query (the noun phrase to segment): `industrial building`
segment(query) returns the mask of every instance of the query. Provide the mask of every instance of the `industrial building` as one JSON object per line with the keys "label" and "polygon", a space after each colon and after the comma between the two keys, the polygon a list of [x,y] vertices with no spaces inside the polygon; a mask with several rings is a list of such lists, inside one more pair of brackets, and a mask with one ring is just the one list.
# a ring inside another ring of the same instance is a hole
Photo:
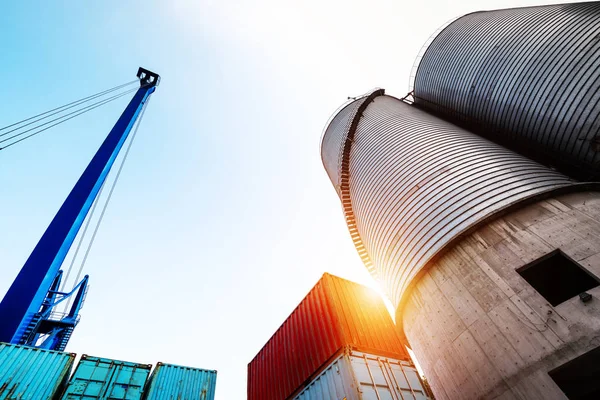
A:
{"label": "industrial building", "polygon": [[381,285],[396,308],[396,322],[399,333],[416,354],[437,399],[584,399],[600,397],[600,160],[598,140],[600,133],[600,3],[594,2],[471,13],[442,28],[420,55],[410,96],[399,100],[378,89],[344,104],[327,124],[320,148],[324,167],[339,197],[350,235],[364,264]]}
{"label": "industrial building", "polygon": [[427,399],[428,395],[415,367],[408,354],[379,293],[362,285],[325,273],[316,284],[248,365],[248,400],[312,399],[336,399],[359,400],[384,399]]}

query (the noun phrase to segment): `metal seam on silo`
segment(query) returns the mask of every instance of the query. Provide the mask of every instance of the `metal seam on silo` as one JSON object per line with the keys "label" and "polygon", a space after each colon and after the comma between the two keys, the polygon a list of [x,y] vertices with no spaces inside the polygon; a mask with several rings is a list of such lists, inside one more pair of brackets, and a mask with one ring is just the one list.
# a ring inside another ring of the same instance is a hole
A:
{"label": "metal seam on silo", "polygon": [[[355,220],[350,193],[350,175],[349,170],[351,145],[354,139],[354,136],[360,120],[364,111],[373,100],[374,98],[384,94],[384,90],[380,89],[374,91],[364,99],[357,109],[355,114],[351,120],[349,128],[341,147],[339,160],[340,170],[340,196],[342,201],[344,213],[353,242],[357,250],[364,247],[361,238],[360,233],[355,224],[352,224]],[[377,274],[376,269],[371,268],[372,262],[367,251],[359,251],[359,256],[373,277],[377,279]]]}
{"label": "metal seam on silo", "polygon": [[[335,182],[336,191],[339,197],[339,160],[340,146],[349,127],[350,121],[353,117],[357,108],[360,104],[360,100],[355,99],[352,101],[344,104],[336,110],[329,119],[322,134],[320,150],[323,164],[332,182]],[[335,157],[331,156],[334,151]],[[339,128],[340,125],[345,125],[341,128]],[[326,135],[327,131],[331,134]],[[328,130],[328,127],[334,128]],[[332,136],[331,132],[335,133]]]}

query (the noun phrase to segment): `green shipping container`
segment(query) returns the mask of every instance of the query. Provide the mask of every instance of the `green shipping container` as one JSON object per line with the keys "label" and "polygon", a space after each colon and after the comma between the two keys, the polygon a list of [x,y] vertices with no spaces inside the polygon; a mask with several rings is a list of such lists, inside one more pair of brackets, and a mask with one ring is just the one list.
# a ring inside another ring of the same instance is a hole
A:
{"label": "green shipping container", "polygon": [[215,391],[217,371],[201,369],[161,363],[159,361],[148,382],[144,395],[144,400],[213,400],[215,395]]}
{"label": "green shipping container", "polygon": [[129,362],[82,355],[82,356],[62,398],[63,400],[90,399],[133,400],[140,400],[143,394],[143,389],[151,368],[150,364],[140,364]]}
{"label": "green shipping container", "polygon": [[5,343],[0,343],[0,400],[53,400],[59,397],[67,382],[76,354],[41,349]]}

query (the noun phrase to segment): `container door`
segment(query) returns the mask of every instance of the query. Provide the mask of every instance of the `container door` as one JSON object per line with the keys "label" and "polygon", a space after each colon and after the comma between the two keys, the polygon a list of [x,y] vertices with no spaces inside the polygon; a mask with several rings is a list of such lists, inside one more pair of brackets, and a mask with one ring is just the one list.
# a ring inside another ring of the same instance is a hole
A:
{"label": "container door", "polygon": [[142,390],[148,373],[147,369],[141,370],[135,367],[125,367],[121,365],[116,370],[112,380],[110,389],[108,393],[108,399],[136,400],[141,398],[142,394]]}
{"label": "container door", "polygon": [[353,375],[352,368],[349,360],[344,354],[331,364],[317,377],[299,394],[293,399],[298,400],[361,400],[360,393],[360,389],[357,385]]}
{"label": "container door", "polygon": [[360,386],[363,400],[399,400],[393,396],[389,380],[384,374],[382,367],[378,364],[377,359],[374,359],[365,355],[361,357],[353,354],[351,357],[351,361],[355,376]]}
{"label": "container door", "polygon": [[62,398],[64,400],[88,399],[115,400],[140,400],[142,393],[144,384],[149,373],[150,366],[137,367],[138,364],[126,363],[118,361],[103,359],[87,359],[80,362]]}
{"label": "container door", "polygon": [[388,367],[391,375],[395,381],[397,386],[401,393],[403,399],[410,399],[425,400],[428,398],[425,393],[425,390],[419,377],[416,368],[406,363],[394,360],[386,360],[388,363]]}
{"label": "container door", "polygon": [[361,387],[362,395],[364,400],[426,400],[425,391],[414,367],[408,362],[385,358],[364,353],[354,352],[350,356],[354,373]]}
{"label": "container door", "polygon": [[85,398],[92,399],[100,399],[109,383],[110,377],[112,370],[111,365],[106,363],[96,363],[80,362],[75,373],[68,385],[67,391],[63,397],[64,400],[69,400]]}

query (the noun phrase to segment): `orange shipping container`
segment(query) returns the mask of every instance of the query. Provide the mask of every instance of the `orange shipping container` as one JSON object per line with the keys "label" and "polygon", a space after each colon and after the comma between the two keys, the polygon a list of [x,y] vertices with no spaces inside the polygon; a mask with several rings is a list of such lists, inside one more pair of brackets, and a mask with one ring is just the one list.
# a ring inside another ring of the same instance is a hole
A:
{"label": "orange shipping container", "polygon": [[375,291],[362,285],[328,274],[324,275],[248,365],[248,400],[279,400],[286,399],[301,389],[344,347],[402,360],[410,360],[407,351],[396,331],[395,326],[379,294]]}

